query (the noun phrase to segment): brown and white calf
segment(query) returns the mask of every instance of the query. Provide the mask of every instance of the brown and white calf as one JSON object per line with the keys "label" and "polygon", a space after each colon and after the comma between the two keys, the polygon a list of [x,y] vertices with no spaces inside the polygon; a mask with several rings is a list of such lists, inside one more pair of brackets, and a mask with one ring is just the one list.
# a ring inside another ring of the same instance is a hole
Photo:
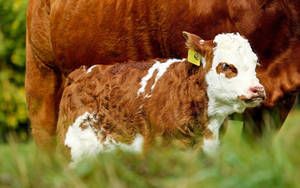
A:
{"label": "brown and white calf", "polygon": [[68,147],[73,161],[78,161],[84,156],[92,156],[103,151],[109,151],[117,147],[135,151],[139,151],[159,140],[166,144],[171,142],[188,146],[201,146],[206,153],[214,153],[219,144],[219,129],[226,117],[235,112],[243,112],[246,107],[256,106],[265,98],[264,89],[257,78],[255,70],[257,63],[257,57],[253,52],[247,40],[237,34],[219,34],[212,40],[205,41],[195,35],[184,32],[187,47],[199,53],[203,57],[199,66],[190,63],[186,60],[171,59],[149,60],[145,62],[132,62],[110,65],[95,65],[86,70],[83,66],[70,74],[68,86],[64,90],[60,106],[58,126],[57,130],[60,144]]}

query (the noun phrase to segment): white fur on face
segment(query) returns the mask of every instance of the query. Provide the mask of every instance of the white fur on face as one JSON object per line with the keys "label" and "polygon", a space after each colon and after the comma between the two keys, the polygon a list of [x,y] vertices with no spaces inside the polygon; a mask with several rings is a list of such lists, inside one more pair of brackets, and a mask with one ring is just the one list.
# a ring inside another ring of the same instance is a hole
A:
{"label": "white fur on face", "polygon": [[[255,71],[258,59],[256,55],[252,50],[248,41],[242,37],[238,34],[229,33],[231,34],[220,34],[215,37],[214,42],[217,45],[214,49],[212,67],[210,71],[206,75],[206,81],[208,85],[207,92],[209,99],[209,107],[208,111],[209,115],[218,113],[219,114],[226,114],[228,115],[235,112],[242,112],[248,106],[244,102],[238,99],[238,97],[243,95],[250,98],[249,88],[255,86],[261,85],[257,77]],[[226,78],[223,73],[219,74],[216,72],[216,68],[221,62],[225,62],[229,64],[233,64],[236,68],[238,72],[237,76],[230,78]]]}
{"label": "white fur on face", "polygon": [[[155,86],[158,81],[164,74],[167,70],[173,63],[183,61],[184,59],[170,59],[163,63],[162,63],[158,61],[154,64],[153,65],[148,71],[147,75],[143,77],[140,83],[141,86],[137,93],[137,96],[144,93],[148,82],[152,77],[155,71],[158,71],[156,75],[155,80],[152,86],[151,87],[151,92],[154,90]],[[146,97],[147,98],[151,97],[151,93],[144,96]]]}
{"label": "white fur on face", "polygon": [[[217,153],[219,144],[219,130],[224,121],[227,116],[235,112],[243,112],[248,105],[237,97],[243,95],[250,98],[249,88],[255,86],[261,86],[255,72],[257,61],[257,57],[252,50],[248,41],[240,36],[239,34],[220,34],[215,37],[214,42],[217,45],[214,49],[212,67],[205,77],[208,86],[207,89],[207,94],[209,99],[208,106],[208,111],[209,121],[208,128],[212,134],[212,138],[204,139],[203,142],[203,150],[209,155],[214,155]],[[217,74],[216,67],[223,62],[234,65],[238,72],[236,77],[228,78],[225,77],[224,73]]]}
{"label": "white fur on face", "polygon": [[[70,150],[72,161],[72,165],[74,165],[81,160],[86,157],[92,157],[96,156],[99,152],[108,152],[116,149],[117,148],[128,151],[133,152],[141,152],[143,145],[143,135],[137,134],[132,144],[128,145],[123,143],[117,142],[111,137],[108,135],[104,141],[101,141],[102,137],[101,130],[96,130],[92,125],[97,122],[97,118],[95,114],[86,112],[82,115],[78,117],[74,123],[68,128],[65,139],[65,145],[70,148]],[[79,126],[84,125],[84,130]]]}

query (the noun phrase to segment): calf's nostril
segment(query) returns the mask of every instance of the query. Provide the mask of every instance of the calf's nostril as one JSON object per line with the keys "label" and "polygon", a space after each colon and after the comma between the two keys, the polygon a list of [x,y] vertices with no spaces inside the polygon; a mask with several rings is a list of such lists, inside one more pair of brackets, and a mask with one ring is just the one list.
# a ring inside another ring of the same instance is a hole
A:
{"label": "calf's nostril", "polygon": [[255,86],[250,88],[249,89],[249,90],[252,96],[252,98],[256,98],[256,97],[264,99],[265,97],[265,91],[263,86]]}
{"label": "calf's nostril", "polygon": [[258,93],[259,91],[258,87],[251,87],[250,90],[252,93]]}
{"label": "calf's nostril", "polygon": [[259,91],[255,88],[251,88],[251,90],[250,88],[251,92],[256,93]]}

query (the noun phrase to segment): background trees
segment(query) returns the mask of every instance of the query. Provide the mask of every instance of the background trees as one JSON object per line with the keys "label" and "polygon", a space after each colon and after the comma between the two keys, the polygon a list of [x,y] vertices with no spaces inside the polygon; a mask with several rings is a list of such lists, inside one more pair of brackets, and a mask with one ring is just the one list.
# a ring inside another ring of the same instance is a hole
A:
{"label": "background trees", "polygon": [[25,68],[25,47],[26,13],[27,0],[0,0],[0,142],[3,142],[8,132],[16,132],[19,137],[25,141],[28,137],[28,126],[29,124],[25,100],[24,78]]}

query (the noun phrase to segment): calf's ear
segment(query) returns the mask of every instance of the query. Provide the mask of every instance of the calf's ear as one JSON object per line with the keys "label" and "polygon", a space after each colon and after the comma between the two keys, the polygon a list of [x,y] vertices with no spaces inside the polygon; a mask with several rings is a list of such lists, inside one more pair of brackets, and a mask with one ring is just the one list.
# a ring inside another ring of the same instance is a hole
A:
{"label": "calf's ear", "polygon": [[188,49],[191,49],[197,51],[203,56],[208,53],[212,51],[214,47],[213,41],[211,40],[204,40],[200,37],[197,35],[189,33],[190,32],[183,31],[183,36],[186,40],[186,43],[185,43]]}
{"label": "calf's ear", "polygon": [[196,44],[201,42],[199,41],[203,41],[204,43],[204,40],[198,36],[194,34],[188,33],[190,32],[183,31],[183,37],[184,37],[186,41],[185,45],[186,43],[187,48],[196,50],[198,47],[197,48],[198,44]]}

